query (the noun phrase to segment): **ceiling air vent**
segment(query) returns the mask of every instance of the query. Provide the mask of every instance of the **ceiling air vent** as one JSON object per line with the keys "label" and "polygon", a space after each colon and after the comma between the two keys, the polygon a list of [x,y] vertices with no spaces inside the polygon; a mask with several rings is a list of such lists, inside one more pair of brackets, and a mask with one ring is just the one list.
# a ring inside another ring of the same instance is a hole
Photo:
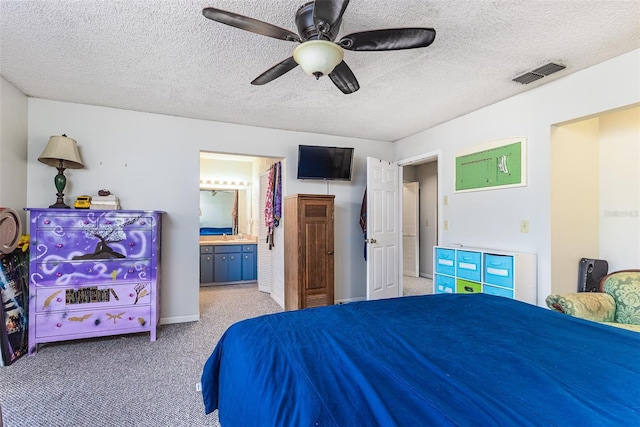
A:
{"label": "ceiling air vent", "polygon": [[523,84],[527,84],[564,69],[567,68],[563,65],[553,63],[549,63],[534,70],[521,75],[511,80]]}

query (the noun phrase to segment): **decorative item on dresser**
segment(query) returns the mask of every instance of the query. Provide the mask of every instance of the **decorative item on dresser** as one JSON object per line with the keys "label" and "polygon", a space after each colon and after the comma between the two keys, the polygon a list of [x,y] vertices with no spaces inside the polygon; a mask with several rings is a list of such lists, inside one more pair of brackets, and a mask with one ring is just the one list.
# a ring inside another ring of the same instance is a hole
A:
{"label": "decorative item on dresser", "polygon": [[64,169],[79,169],[85,167],[80,156],[76,141],[64,134],[61,136],[51,136],[45,149],[37,160],[43,163],[57,168],[58,172],[54,179],[54,181],[57,191],[57,202],[49,206],[51,208],[71,208],[64,203],[64,191],[67,180],[64,174]]}
{"label": "decorative item on dresser", "polygon": [[285,257],[285,310],[303,309],[308,307],[334,305],[334,195],[297,194],[285,197],[284,209]]}
{"label": "decorative item on dresser", "polygon": [[29,354],[35,354],[39,343],[149,331],[151,341],[155,341],[160,315],[160,271],[161,211],[107,210],[77,210],[27,208],[30,214],[29,330]]}

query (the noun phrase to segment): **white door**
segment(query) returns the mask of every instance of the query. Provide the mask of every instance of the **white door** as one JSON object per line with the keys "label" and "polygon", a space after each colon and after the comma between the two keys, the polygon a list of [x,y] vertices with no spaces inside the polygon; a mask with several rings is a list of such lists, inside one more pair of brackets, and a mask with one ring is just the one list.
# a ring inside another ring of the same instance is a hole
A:
{"label": "white door", "polygon": [[402,206],[402,237],[403,275],[414,277],[419,277],[419,237],[418,232],[419,210],[419,182],[403,183]]}
{"label": "white door", "polygon": [[367,157],[367,213],[366,217],[367,227],[367,300],[396,297],[400,296],[400,288],[399,247],[400,237],[398,213],[399,209],[399,169],[398,164]]}

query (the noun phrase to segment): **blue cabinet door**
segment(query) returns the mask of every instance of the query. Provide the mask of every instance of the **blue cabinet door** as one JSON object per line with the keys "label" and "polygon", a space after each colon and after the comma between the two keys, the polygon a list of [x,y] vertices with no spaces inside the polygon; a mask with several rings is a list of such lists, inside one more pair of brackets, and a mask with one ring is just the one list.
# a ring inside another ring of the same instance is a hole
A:
{"label": "blue cabinet door", "polygon": [[214,263],[214,282],[223,282],[228,281],[228,276],[227,272],[228,268],[228,258],[229,258],[228,254],[215,254]]}
{"label": "blue cabinet door", "polygon": [[228,253],[227,277],[227,281],[238,281],[242,280],[242,254],[238,252],[238,253]]}
{"label": "blue cabinet door", "polygon": [[214,281],[213,277],[214,265],[214,258],[212,254],[202,253],[200,259],[200,283],[209,283]]}
{"label": "blue cabinet door", "polygon": [[242,255],[242,280],[257,280],[257,269],[256,262],[255,253],[249,252],[250,253],[244,252]]}

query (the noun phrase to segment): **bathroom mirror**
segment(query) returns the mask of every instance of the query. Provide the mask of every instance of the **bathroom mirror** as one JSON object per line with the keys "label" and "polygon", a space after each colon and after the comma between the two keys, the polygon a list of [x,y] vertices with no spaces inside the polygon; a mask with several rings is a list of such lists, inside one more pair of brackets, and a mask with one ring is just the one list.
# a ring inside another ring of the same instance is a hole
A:
{"label": "bathroom mirror", "polygon": [[[205,190],[200,190],[200,235],[207,235],[239,234],[247,233],[245,221],[247,210],[246,190],[222,189],[209,189]],[[234,202],[237,196],[237,208],[234,212]]]}

